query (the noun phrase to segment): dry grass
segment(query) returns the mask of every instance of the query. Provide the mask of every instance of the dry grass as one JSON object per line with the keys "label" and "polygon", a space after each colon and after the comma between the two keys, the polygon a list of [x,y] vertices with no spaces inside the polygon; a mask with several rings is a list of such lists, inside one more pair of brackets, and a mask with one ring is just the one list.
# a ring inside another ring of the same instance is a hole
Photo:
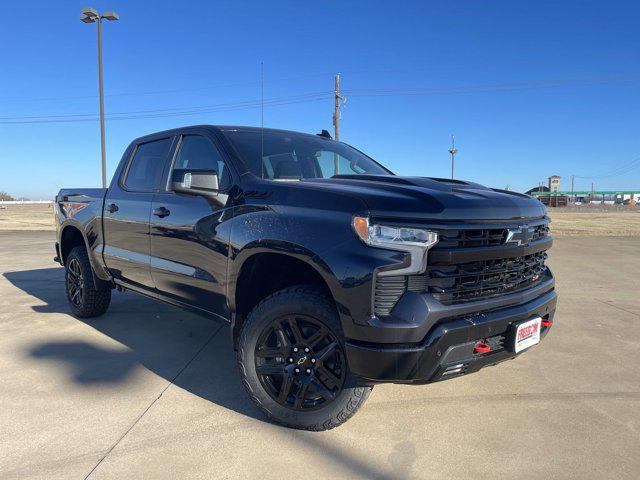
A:
{"label": "dry grass", "polygon": [[[592,206],[575,206],[549,209],[549,214],[552,219],[551,228],[552,234],[556,236],[640,236],[640,207],[611,207],[590,205]],[[55,230],[52,205],[40,204],[33,205],[5,205],[7,209],[0,209],[0,230]]]}
{"label": "dry grass", "polygon": [[0,205],[0,230],[55,230],[53,207],[53,203],[48,204],[27,204],[23,205],[17,204],[10,204]]}
{"label": "dry grass", "polygon": [[552,220],[550,227],[552,235],[559,236],[640,236],[640,207],[616,208],[602,208],[594,206],[559,208],[549,209],[549,215]]}

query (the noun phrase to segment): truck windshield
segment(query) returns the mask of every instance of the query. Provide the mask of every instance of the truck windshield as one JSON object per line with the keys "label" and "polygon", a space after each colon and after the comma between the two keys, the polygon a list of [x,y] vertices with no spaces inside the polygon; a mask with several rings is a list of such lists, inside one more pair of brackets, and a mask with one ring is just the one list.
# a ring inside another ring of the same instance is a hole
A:
{"label": "truck windshield", "polygon": [[223,132],[235,148],[248,169],[258,177],[276,180],[300,180],[310,178],[329,178],[338,174],[367,174],[392,175],[392,173],[362,153],[345,144],[317,136],[289,132],[257,131],[242,131],[233,130]]}

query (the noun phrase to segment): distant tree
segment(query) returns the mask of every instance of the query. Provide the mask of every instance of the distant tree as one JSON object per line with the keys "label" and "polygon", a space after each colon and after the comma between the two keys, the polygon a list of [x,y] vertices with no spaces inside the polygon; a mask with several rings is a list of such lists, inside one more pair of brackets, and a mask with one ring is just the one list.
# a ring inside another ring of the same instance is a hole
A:
{"label": "distant tree", "polygon": [[2,191],[0,191],[0,201],[13,201],[14,199],[11,195],[6,192]]}

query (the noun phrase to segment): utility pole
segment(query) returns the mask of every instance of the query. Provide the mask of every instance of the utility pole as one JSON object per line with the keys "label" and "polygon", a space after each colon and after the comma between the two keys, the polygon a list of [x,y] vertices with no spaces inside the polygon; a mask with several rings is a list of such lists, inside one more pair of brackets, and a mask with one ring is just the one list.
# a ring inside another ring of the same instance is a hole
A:
{"label": "utility pole", "polygon": [[451,179],[454,179],[454,168],[455,156],[458,152],[458,151],[455,147],[455,138],[454,134],[451,134],[451,149],[448,150],[451,155]]}
{"label": "utility pole", "polygon": [[574,181],[575,175],[572,175],[571,178],[571,200],[573,203],[574,199]]}
{"label": "utility pole", "polygon": [[[339,92],[340,75],[341,74],[337,73],[334,78],[334,111],[333,115],[334,135],[334,140],[339,141],[339,136],[340,102],[343,98]],[[334,153],[334,175],[337,175],[339,172],[339,157],[337,153]]]}
{"label": "utility pole", "polygon": [[105,19],[110,21],[119,20],[119,15],[113,11],[105,12],[101,15],[93,8],[87,7],[82,10],[80,20],[85,23],[97,23],[97,46],[99,86],[99,99],[100,121],[101,147],[102,181],[102,187],[106,189],[106,163],[105,140],[104,109],[103,81],[102,52],[102,20]]}
{"label": "utility pole", "polygon": [[339,109],[342,98],[339,92],[340,73],[337,73],[334,78],[334,111],[333,116],[334,134],[334,138],[336,141],[339,140],[339,121],[340,113]]}

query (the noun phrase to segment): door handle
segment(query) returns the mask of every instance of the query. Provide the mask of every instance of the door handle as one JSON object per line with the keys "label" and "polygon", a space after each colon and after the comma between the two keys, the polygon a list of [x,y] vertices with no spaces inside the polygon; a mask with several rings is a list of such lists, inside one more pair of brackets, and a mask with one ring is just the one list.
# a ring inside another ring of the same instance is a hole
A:
{"label": "door handle", "polygon": [[170,210],[164,207],[160,207],[153,210],[153,214],[158,217],[163,218],[169,215],[170,215]]}
{"label": "door handle", "polygon": [[106,208],[107,212],[112,213],[113,213],[119,210],[118,206],[114,203],[108,204]]}

